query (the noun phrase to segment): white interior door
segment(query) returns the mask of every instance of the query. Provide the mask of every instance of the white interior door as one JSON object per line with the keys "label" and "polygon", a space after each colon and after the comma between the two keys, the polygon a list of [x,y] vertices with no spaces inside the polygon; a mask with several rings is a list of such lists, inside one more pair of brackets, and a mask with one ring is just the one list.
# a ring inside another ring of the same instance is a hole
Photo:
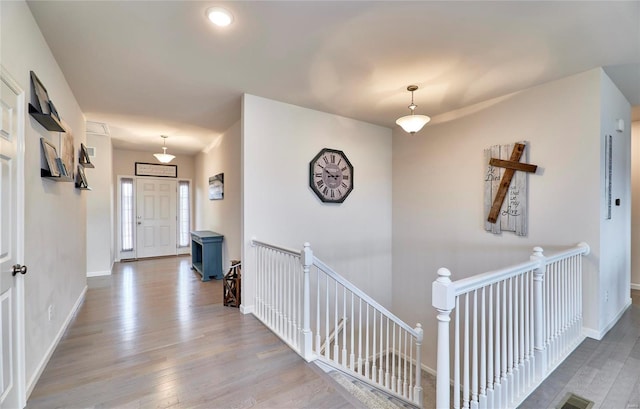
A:
{"label": "white interior door", "polygon": [[177,215],[176,208],[177,184],[175,180],[165,179],[155,179],[137,178],[136,186],[136,202],[137,212],[136,216],[137,238],[136,254],[138,258],[172,255],[177,255],[176,236]]}
{"label": "white interior door", "polygon": [[24,404],[24,384],[23,367],[24,363],[23,332],[23,276],[27,268],[18,265],[22,256],[22,248],[19,240],[22,236],[22,212],[17,203],[22,201],[19,195],[23,194],[22,177],[18,176],[19,169],[18,162],[22,163],[22,153],[17,147],[22,144],[23,109],[19,109],[23,104],[23,94],[4,70],[1,70],[0,91],[0,332],[0,408],[22,408]]}

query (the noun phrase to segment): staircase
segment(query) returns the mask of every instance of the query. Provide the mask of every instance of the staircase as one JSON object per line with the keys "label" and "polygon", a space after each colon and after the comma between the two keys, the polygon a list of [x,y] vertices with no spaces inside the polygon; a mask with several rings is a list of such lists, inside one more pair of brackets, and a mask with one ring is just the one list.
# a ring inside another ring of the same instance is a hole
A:
{"label": "staircase", "polygon": [[421,408],[425,407],[450,408],[515,408],[565,359],[582,340],[582,256],[589,254],[589,246],[584,243],[547,257],[539,247],[534,248],[530,261],[456,281],[451,281],[451,271],[441,267],[433,284],[432,301],[437,317],[437,379],[423,373],[421,360],[423,333],[420,323],[412,328],[315,257],[308,243],[299,252],[252,239],[256,291],[253,314],[308,362],[315,362],[366,408]]}
{"label": "staircase", "polygon": [[378,389],[398,400],[422,408],[421,363],[421,348],[423,333],[420,323],[413,329],[313,255],[309,243],[305,244],[302,251],[295,251],[252,239],[254,249],[256,288],[254,304],[254,315],[308,362],[315,361],[347,375],[361,383]]}

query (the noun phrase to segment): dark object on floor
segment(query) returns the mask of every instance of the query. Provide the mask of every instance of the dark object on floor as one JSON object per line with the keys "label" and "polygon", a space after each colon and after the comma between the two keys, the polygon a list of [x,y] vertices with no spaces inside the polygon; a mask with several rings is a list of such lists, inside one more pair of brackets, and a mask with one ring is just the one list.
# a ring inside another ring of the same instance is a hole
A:
{"label": "dark object on floor", "polygon": [[594,406],[594,402],[590,401],[586,399],[571,393],[568,393],[562,401],[558,407],[558,409],[589,409]]}
{"label": "dark object on floor", "polygon": [[226,306],[239,307],[241,303],[241,262],[238,260],[231,260],[231,268],[224,277],[224,281],[223,304]]}

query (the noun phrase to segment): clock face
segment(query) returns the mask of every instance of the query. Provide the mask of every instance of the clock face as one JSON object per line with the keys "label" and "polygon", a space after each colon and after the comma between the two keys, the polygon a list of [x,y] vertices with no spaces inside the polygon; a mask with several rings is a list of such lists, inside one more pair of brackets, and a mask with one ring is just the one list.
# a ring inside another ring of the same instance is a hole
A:
{"label": "clock face", "polygon": [[338,150],[325,148],[318,153],[310,163],[310,175],[309,179],[310,187],[323,202],[342,203],[353,189],[353,167],[343,152]]}

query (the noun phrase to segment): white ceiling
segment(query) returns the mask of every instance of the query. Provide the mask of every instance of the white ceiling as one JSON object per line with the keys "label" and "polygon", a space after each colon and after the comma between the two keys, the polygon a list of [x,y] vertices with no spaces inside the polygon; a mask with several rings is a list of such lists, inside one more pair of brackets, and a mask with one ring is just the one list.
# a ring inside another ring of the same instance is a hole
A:
{"label": "white ceiling", "polygon": [[[107,123],[117,148],[158,151],[161,144],[160,134],[168,135],[169,153],[194,153],[204,149],[240,118],[241,95],[248,93],[394,128],[396,118],[407,113],[410,96],[405,87],[411,83],[421,86],[415,94],[417,113],[436,116],[474,103],[602,66],[633,105],[640,105],[640,1],[610,2],[473,1],[469,2],[331,1],[245,1],[223,2],[197,1],[28,1],[31,10],[80,105],[88,120]],[[224,6],[235,15],[235,23],[225,30],[211,26],[203,14],[212,5]],[[421,133],[428,134],[428,125]]]}

